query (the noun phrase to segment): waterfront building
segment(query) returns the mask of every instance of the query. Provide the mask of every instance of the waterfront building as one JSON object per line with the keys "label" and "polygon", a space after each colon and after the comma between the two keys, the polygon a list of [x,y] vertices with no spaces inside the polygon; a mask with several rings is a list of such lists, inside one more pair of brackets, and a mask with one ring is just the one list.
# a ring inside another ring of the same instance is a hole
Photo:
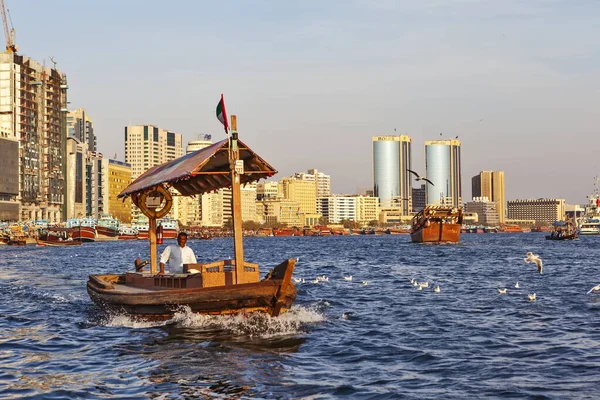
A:
{"label": "waterfront building", "polygon": [[288,227],[300,227],[304,226],[304,217],[297,211],[300,205],[298,201],[280,198],[271,198],[265,198],[256,201],[256,221],[262,223],[274,224],[275,223],[280,223]]}
{"label": "waterfront building", "polygon": [[327,219],[330,224],[338,224],[345,220],[357,221],[357,202],[355,196],[333,195],[326,197],[320,197],[317,201],[317,212]]}
{"label": "waterfront building", "polygon": [[373,189],[374,197],[379,198],[381,208],[398,208],[402,215],[409,215],[412,210],[412,193],[411,186],[412,178],[408,170],[412,170],[411,159],[412,159],[411,148],[412,139],[405,135],[397,136],[374,136],[372,139],[373,162],[372,166],[373,180]]}
{"label": "waterfront building", "polygon": [[279,186],[278,182],[274,181],[266,181],[257,183],[257,200],[261,200],[265,198],[276,198],[280,196],[279,190]]}
{"label": "waterfront building", "polygon": [[377,197],[369,196],[364,196],[360,195],[355,197],[356,201],[356,220],[359,226],[364,226],[368,225],[370,221],[377,220],[379,216],[380,211],[379,204],[379,200]]}
{"label": "waterfront building", "polygon": [[462,206],[461,183],[461,143],[457,140],[454,139],[450,140],[437,140],[425,142],[425,162],[426,176],[434,185],[426,184],[426,205],[437,205],[444,204],[456,207]]}
{"label": "waterfront building", "polygon": [[467,202],[464,208],[465,212],[473,213],[477,214],[478,218],[476,222],[478,225],[493,226],[497,226],[500,224],[500,220],[499,215],[497,211],[495,202],[491,201],[486,197],[474,197],[471,202]]}
{"label": "waterfront building", "polygon": [[298,212],[305,214],[315,214],[317,207],[317,200],[314,181],[300,179],[295,177],[287,177],[280,180],[278,187],[280,196],[286,199],[298,201],[299,207]]}
{"label": "waterfront building", "polygon": [[131,209],[132,205],[130,196],[124,200],[117,198],[118,194],[122,192],[132,181],[131,176],[131,165],[121,161],[105,158],[101,160],[102,171],[100,196],[101,214],[108,214],[115,218],[119,219],[123,223],[131,223]]}
{"label": "waterfront building", "polygon": [[494,203],[499,219],[499,223],[505,223],[505,196],[504,173],[503,171],[481,171],[479,174],[472,177],[472,197],[474,198],[487,197],[490,201]]}
{"label": "waterfront building", "polygon": [[294,177],[301,180],[305,180],[309,181],[314,182],[316,194],[316,198],[329,196],[331,192],[331,180],[330,176],[318,171],[317,169],[310,169],[305,173],[295,173]]}
{"label": "waterfront building", "polygon": [[536,225],[551,225],[553,222],[565,219],[565,214],[566,206],[565,199],[545,198],[538,199],[530,199],[507,201],[507,219],[530,220],[535,220]]}
{"label": "waterfront building", "polygon": [[66,75],[55,68],[47,67],[32,59],[9,51],[0,54],[0,166],[2,173],[0,180],[0,219],[28,221],[45,219],[51,222],[58,222],[64,219],[67,210],[63,206],[66,194],[66,142],[67,82]]}

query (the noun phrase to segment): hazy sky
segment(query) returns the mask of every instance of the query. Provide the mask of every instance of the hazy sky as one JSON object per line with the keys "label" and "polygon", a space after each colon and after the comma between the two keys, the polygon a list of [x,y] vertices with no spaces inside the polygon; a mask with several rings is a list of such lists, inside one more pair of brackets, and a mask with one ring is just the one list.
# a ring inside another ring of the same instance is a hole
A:
{"label": "hazy sky", "polygon": [[351,193],[371,187],[372,136],[404,133],[413,138],[413,168],[424,173],[424,141],[458,136],[462,144],[463,198],[471,198],[470,178],[482,170],[505,170],[507,200],[543,197],[561,197],[572,203],[583,203],[593,188],[594,176],[600,173],[600,2],[596,0],[559,1],[549,0],[460,0],[386,1],[382,0],[222,1],[130,1],[4,0],[13,20],[19,53],[41,61],[53,55],[58,69],[68,74],[70,108],[85,108],[94,121],[100,152],[124,160],[124,125],[151,124],[183,134],[184,143],[208,132],[217,140],[226,137],[214,113],[220,94],[224,92],[228,114],[237,114],[240,138],[279,170],[278,178],[314,167],[332,176],[332,192]]}

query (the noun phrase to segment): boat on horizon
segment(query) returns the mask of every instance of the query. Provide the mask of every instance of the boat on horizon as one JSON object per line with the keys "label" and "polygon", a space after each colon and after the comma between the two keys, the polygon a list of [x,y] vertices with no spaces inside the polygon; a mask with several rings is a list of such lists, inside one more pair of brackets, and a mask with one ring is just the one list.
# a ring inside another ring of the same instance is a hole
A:
{"label": "boat on horizon", "polygon": [[461,208],[454,207],[450,205],[428,205],[414,216],[412,220],[411,239],[413,243],[431,243],[448,242],[455,243],[459,242],[463,218],[463,213]]}

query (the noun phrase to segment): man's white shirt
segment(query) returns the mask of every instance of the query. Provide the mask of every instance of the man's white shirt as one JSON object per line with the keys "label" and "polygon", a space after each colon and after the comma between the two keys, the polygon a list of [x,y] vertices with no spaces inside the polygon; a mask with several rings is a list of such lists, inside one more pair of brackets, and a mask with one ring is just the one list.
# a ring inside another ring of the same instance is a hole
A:
{"label": "man's white shirt", "polygon": [[166,264],[168,260],[169,267],[168,270],[172,273],[181,273],[183,270],[183,264],[193,264],[197,263],[196,258],[194,254],[192,249],[186,245],[186,246],[182,248],[178,245],[168,245],[161,255],[160,262]]}

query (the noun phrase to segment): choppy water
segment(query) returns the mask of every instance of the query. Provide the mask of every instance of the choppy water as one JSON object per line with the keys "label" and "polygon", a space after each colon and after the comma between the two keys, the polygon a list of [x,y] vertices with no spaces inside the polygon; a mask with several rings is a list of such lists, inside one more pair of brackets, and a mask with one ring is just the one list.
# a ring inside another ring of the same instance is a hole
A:
{"label": "choppy water", "polygon": [[[546,242],[542,234],[464,234],[459,245],[419,245],[409,243],[409,236],[250,238],[244,241],[247,260],[261,264],[263,273],[287,257],[300,257],[294,276],[303,278],[293,311],[278,318],[258,317],[200,317],[183,311],[168,323],[142,323],[123,316],[105,316],[90,302],[85,286],[88,274],[131,270],[134,257],[148,258],[147,242],[85,244],[78,248],[0,247],[0,398],[158,398],[400,398],[597,398],[600,385],[600,297],[585,293],[599,282],[600,237],[584,237],[575,242]],[[233,253],[231,238],[189,242],[201,262],[226,258]],[[539,276],[534,265],[522,262],[527,250],[539,254],[544,261],[544,274]],[[429,282],[429,288],[420,291],[410,284],[410,278]],[[317,275],[327,275],[329,282],[310,283]],[[536,292],[537,302],[528,301],[527,294]],[[509,288],[506,295],[497,294],[499,286]],[[436,294],[431,288],[439,284],[441,292]],[[353,275],[353,281],[344,280],[343,275]],[[513,289],[517,280],[522,289]]]}

